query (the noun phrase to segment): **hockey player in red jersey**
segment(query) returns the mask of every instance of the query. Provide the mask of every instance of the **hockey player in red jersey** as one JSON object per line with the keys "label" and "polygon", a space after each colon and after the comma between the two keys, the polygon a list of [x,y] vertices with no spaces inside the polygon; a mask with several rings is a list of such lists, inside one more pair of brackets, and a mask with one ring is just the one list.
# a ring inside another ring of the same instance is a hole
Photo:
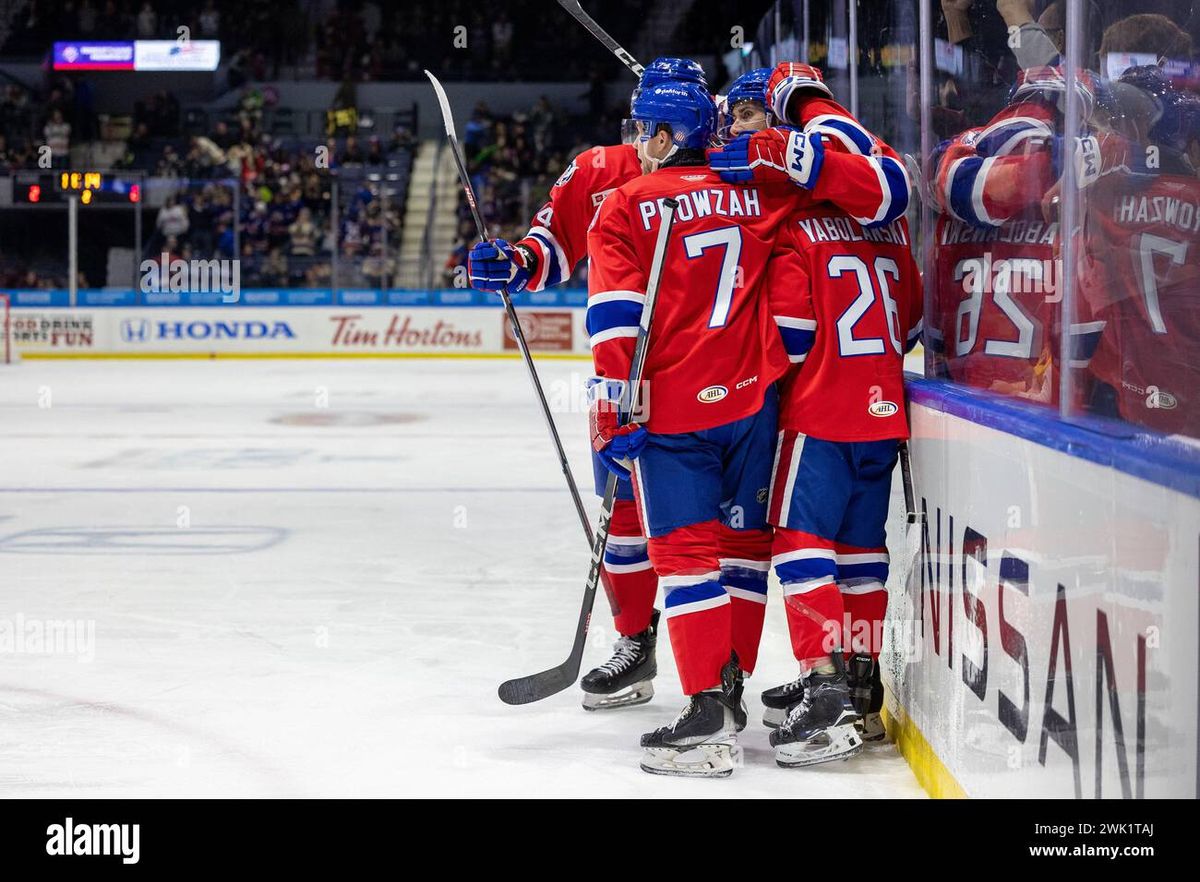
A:
{"label": "hockey player in red jersey", "polygon": [[1124,128],[1141,146],[1129,152],[1131,166],[1102,177],[1088,192],[1079,274],[1080,298],[1099,332],[1099,341],[1089,367],[1094,382],[1089,405],[1098,413],[1115,416],[1159,431],[1200,437],[1200,175],[1200,96],[1175,88],[1157,65],[1130,68],[1118,79],[1128,97]]}
{"label": "hockey player in red jersey", "polygon": [[[770,533],[764,518],[775,432],[775,395],[772,384],[789,364],[768,310],[762,287],[776,229],[795,205],[794,187],[727,185],[706,167],[705,148],[713,132],[715,107],[708,93],[692,84],[665,84],[641,92],[633,108],[647,173],[609,195],[588,238],[592,262],[587,320],[597,377],[593,385],[593,445],[610,466],[620,470],[631,456],[642,522],[649,532],[649,552],[665,593],[665,615],[688,707],[670,724],[643,736],[643,769],[660,774],[711,776],[732,773],[737,731],[746,724],[741,697],[743,663],[752,667],[759,636],[738,633],[731,608],[741,575],[764,588]],[[607,402],[623,396],[660,217],[659,201],[668,195],[678,199],[675,226],[667,250],[645,368],[650,410],[641,424],[622,428]]]}
{"label": "hockey player in red jersey", "polygon": [[[1042,67],[1020,72],[1009,102],[987,125],[962,133],[940,148],[932,194],[941,213],[935,230],[932,323],[927,335],[936,373],[990,391],[1046,403],[1056,403],[1062,360],[1058,356],[1061,322],[1061,272],[1059,223],[1046,198],[1056,188],[1065,154],[1075,162],[1081,186],[1091,186],[1104,171],[1124,162],[1125,142],[1118,137],[1066,139],[1059,133],[1066,84],[1060,67]],[[1083,320],[1072,325],[1072,360],[1081,365],[1097,340],[1097,325]],[[1102,95],[1103,83],[1085,72],[1078,83],[1085,114],[1090,117]]]}
{"label": "hockey player in red jersey", "polygon": [[[780,766],[803,766],[845,757],[862,750],[862,736],[855,730],[856,717],[880,711],[871,701],[887,599],[888,554],[885,543],[885,525],[899,441],[908,437],[903,384],[903,356],[921,336],[921,280],[911,253],[907,225],[903,217],[883,228],[867,228],[835,207],[825,206],[794,217],[778,237],[767,280],[773,314],[793,366],[781,384],[778,446],[770,497],[769,521],[775,526],[772,561],[783,587],[793,652],[800,664],[803,694],[771,737]],[[853,693],[846,669],[847,660],[856,673]]]}
{"label": "hockey player in red jersey", "polygon": [[[734,84],[729,93],[730,134],[736,140],[710,155],[710,164],[727,181],[791,181],[807,194],[795,213],[798,221],[810,216],[813,204],[825,199],[841,207],[855,222],[868,227],[886,226],[903,217],[910,200],[910,181],[895,151],[863,127],[834,100],[818,69],[804,64],[785,61],[769,71],[756,71]],[[879,740],[885,737],[878,711],[882,707],[883,689],[877,665],[870,656],[850,658],[851,685],[864,712],[859,724],[868,740]],[[804,677],[763,691],[764,725],[777,728],[804,696]],[[860,592],[847,596],[847,606],[856,614],[860,606],[869,610],[882,606]],[[753,76],[757,92],[740,83]],[[783,128],[763,129],[778,120]]]}
{"label": "hockey player in red jersey", "polygon": [[[495,291],[507,283],[510,292],[537,291],[568,281],[577,264],[587,256],[587,234],[605,198],[621,185],[641,175],[642,170],[637,148],[632,142],[591,148],[577,154],[552,187],[548,201],[539,209],[526,236],[511,245],[502,239],[477,243],[469,254],[469,275],[474,288]],[[648,702],[653,695],[652,681],[657,671],[655,655],[659,614],[654,605],[658,581],[648,556],[646,539],[638,520],[631,483],[627,479],[619,481],[603,566],[615,596],[614,624],[619,635],[612,657],[582,677],[583,707],[588,710],[619,708]],[[647,67],[634,93],[662,82],[692,82],[706,87],[703,70],[694,60],[660,57]],[[602,496],[607,472],[597,455],[592,458],[596,493]]]}
{"label": "hockey player in red jersey", "polygon": [[735,132],[734,140],[710,154],[710,165],[726,182],[770,182],[789,181],[805,189],[813,202],[826,201],[842,207],[855,221],[870,226],[888,225],[907,211],[911,184],[896,151],[867,130],[833,98],[818,69],[805,64],[784,61],[772,71],[766,85],[767,122],[777,122],[782,126],[750,131],[748,126]]}

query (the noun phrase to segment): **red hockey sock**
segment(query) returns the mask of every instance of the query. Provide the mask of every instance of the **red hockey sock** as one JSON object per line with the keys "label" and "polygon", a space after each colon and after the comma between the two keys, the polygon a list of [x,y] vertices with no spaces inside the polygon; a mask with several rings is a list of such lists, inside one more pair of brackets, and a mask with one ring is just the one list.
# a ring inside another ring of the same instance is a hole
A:
{"label": "red hockey sock", "polygon": [[721,581],[730,597],[732,644],[742,669],[748,677],[754,671],[760,645],[767,600],[767,580],[770,564],[772,530],[736,530],[721,524],[720,531],[721,542],[720,553]]}
{"label": "red hockey sock", "polygon": [[795,657],[806,667],[826,657],[841,644],[841,633],[844,610],[841,594],[835,581],[837,565],[832,541],[799,531],[777,527],[772,548],[772,561],[783,585],[786,613]]}
{"label": "red hockey sock", "polygon": [[855,653],[869,654],[877,660],[882,647],[883,625],[887,604],[886,584],[889,562],[886,547],[865,548],[838,543],[835,547],[838,567],[837,580],[842,596],[845,613],[844,624],[843,648],[848,656]]}
{"label": "red hockey sock", "polygon": [[658,578],[650,561],[646,539],[642,531],[635,502],[631,500],[616,500],[614,504],[610,529],[604,560],[604,567],[617,600],[619,611],[613,620],[617,631],[624,636],[631,636],[645,630],[650,623],[658,586]]}
{"label": "red hockey sock", "polygon": [[690,695],[719,685],[721,668],[728,662],[732,648],[730,599],[722,585],[717,555],[719,522],[715,520],[676,529],[664,536],[649,538],[649,552],[663,587],[665,612],[674,655],[684,693]]}

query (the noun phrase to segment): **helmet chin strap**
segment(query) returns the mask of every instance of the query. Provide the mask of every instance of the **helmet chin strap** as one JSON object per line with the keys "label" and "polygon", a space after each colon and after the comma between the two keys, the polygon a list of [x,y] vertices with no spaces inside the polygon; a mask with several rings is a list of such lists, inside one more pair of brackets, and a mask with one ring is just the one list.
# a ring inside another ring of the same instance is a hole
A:
{"label": "helmet chin strap", "polygon": [[677,144],[672,143],[670,148],[666,154],[660,158],[656,158],[650,155],[647,148],[649,142],[646,142],[642,149],[643,156],[652,164],[654,170],[658,170],[664,162],[676,153],[679,149]]}

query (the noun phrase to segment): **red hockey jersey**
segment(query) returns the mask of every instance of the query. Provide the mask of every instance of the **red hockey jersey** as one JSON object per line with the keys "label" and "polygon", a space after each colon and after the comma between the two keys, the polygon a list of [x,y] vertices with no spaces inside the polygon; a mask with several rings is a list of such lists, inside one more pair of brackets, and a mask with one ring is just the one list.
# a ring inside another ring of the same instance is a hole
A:
{"label": "red hockey jersey", "polygon": [[903,357],[921,335],[922,297],[920,275],[912,255],[907,225],[903,218],[881,228],[867,228],[831,205],[795,214],[779,234],[767,277],[771,311],[791,362],[796,365],[786,376],[780,396],[780,427],[830,441],[866,441],[908,437],[903,384]]}
{"label": "red hockey jersey", "polygon": [[[949,377],[979,388],[1050,404],[1058,401],[1059,374],[1065,361],[1059,357],[1062,322],[1060,288],[1062,280],[1058,223],[1043,218],[1042,201],[1057,179],[1052,157],[1056,120],[1054,108],[1035,100],[1005,108],[986,126],[964,132],[953,139],[938,161],[932,194],[941,211],[934,241],[934,278],[926,281],[932,292],[932,324],[925,337],[940,367]],[[1095,344],[1098,327],[1086,319],[1072,324],[1071,366],[1086,365],[1086,352]]]}
{"label": "red hockey jersey", "polygon": [[[860,125],[839,103],[816,95],[803,103],[800,122],[809,133],[822,135],[826,151],[823,171],[810,195],[813,200],[827,200],[844,208],[852,216],[867,224],[887,224],[904,213],[909,203],[910,188],[906,173],[895,151]],[[618,187],[642,174],[636,150],[632,145],[595,146],[579,153],[551,188],[549,200],[537,211],[527,235],[518,243],[530,247],[539,256],[538,268],[526,288],[538,291],[567,281],[580,260],[586,257],[587,234],[604,199]]]}
{"label": "red hockey jersey", "polygon": [[562,173],[550,191],[549,199],[536,214],[527,235],[519,243],[532,249],[538,256],[538,268],[527,286],[527,290],[536,291],[565,282],[571,275],[578,262],[587,256],[587,234],[604,199],[619,186],[641,175],[641,168],[635,146],[622,145],[592,147],[578,154]]}
{"label": "red hockey jersey", "polygon": [[794,184],[741,186],[726,184],[705,166],[671,166],[625,184],[607,198],[587,241],[591,262],[587,324],[597,375],[627,380],[661,217],[660,199],[670,196],[679,200],[674,228],[668,245],[645,368],[649,405],[646,427],[655,433],[681,433],[715,427],[752,415],[760,408],[766,388],[785,371],[789,363],[766,303],[763,285],[776,231],[804,195]]}
{"label": "red hockey jersey", "polygon": [[1089,192],[1079,276],[1080,299],[1102,329],[1090,367],[1092,374],[1115,389],[1121,417],[1159,431],[1200,437],[1200,178],[1178,174],[1143,175],[1113,174],[1102,178]]}

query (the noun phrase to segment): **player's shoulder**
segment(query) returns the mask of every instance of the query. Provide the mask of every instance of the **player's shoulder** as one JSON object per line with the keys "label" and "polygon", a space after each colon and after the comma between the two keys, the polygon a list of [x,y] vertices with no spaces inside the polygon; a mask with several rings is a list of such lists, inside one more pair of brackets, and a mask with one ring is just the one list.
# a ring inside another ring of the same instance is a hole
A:
{"label": "player's shoulder", "polygon": [[562,187],[572,181],[588,184],[602,181],[607,183],[616,180],[622,181],[640,173],[640,165],[634,145],[619,144],[617,145],[598,145],[580,150],[555,182],[554,187]]}

